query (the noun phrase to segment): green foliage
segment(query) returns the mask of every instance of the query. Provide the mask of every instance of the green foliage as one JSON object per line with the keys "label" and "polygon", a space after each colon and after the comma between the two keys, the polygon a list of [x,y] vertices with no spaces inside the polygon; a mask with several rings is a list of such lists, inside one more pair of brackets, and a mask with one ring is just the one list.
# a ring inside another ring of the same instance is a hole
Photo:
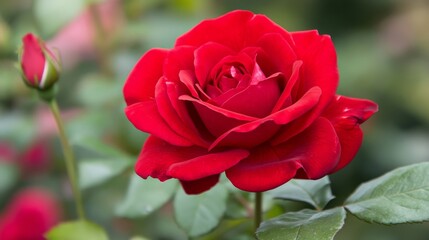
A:
{"label": "green foliage", "polygon": [[81,159],[79,162],[79,185],[81,189],[86,189],[97,185],[103,183],[108,180],[118,175],[123,172],[128,168],[132,167],[132,162],[127,160],[123,158],[116,158],[112,159],[100,158],[90,159]]}
{"label": "green foliage", "polygon": [[19,176],[17,167],[13,164],[5,162],[0,161],[0,196],[4,196],[2,195],[9,190],[17,181]]}
{"label": "green foliage", "polygon": [[149,178],[145,180],[133,173],[128,188],[127,193],[124,199],[118,206],[116,210],[116,215],[129,218],[142,217],[146,216],[163,206],[172,197],[175,192],[177,188],[177,182],[174,180],[170,180],[162,183],[155,179]]}
{"label": "green foliage", "polygon": [[47,240],[81,240],[85,239],[98,240],[108,240],[108,237],[104,230],[99,226],[91,222],[82,220],[83,221],[78,221],[66,222],[59,225],[50,230],[46,235]]}
{"label": "green foliage", "polygon": [[323,209],[329,201],[335,198],[331,191],[329,177],[325,177],[318,180],[292,180],[281,186],[267,193],[271,195],[275,198],[280,198],[284,199],[300,201],[308,203],[315,207],[318,211],[319,210]]}
{"label": "green foliage", "polygon": [[176,194],[174,201],[174,210],[176,219],[178,223],[186,232],[189,236],[194,237],[207,233],[216,227],[221,220],[226,210],[226,205],[228,193],[227,189],[223,185],[219,184],[210,190],[198,195],[187,195],[181,188]]}
{"label": "green foliage", "polygon": [[335,235],[343,226],[346,215],[344,208],[333,208],[335,209],[326,210],[321,212],[313,210],[305,209],[298,212],[290,212],[264,222],[262,224],[258,229],[256,233],[258,239],[263,240],[329,240],[333,239]]}
{"label": "green foliage", "polygon": [[134,162],[134,158],[113,147],[94,139],[82,139],[74,144],[75,149],[85,150],[87,155],[80,158],[78,162],[79,180],[80,188],[83,189],[89,188],[105,182],[132,167]]}
{"label": "green foliage", "polygon": [[392,224],[414,222],[429,221],[429,162],[417,164],[402,167],[394,170],[378,178],[363,184],[347,199],[345,207],[353,214],[359,218],[369,222],[373,222],[385,224]]}
{"label": "green foliage", "polygon": [[[89,108],[98,108],[105,105],[110,104],[115,104],[121,101],[122,97],[121,92],[117,90],[122,88],[122,84],[118,81],[115,82],[100,74],[91,74],[86,76],[80,83],[78,87],[76,94],[77,99],[84,105]],[[97,92],[101,92],[104,94],[93,94]]]}

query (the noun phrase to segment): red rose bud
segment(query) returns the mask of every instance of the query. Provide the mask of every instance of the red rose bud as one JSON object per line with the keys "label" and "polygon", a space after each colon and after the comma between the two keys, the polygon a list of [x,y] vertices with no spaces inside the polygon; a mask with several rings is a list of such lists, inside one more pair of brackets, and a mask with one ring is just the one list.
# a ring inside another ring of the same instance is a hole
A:
{"label": "red rose bud", "polygon": [[43,41],[33,34],[29,33],[24,36],[22,40],[23,42],[23,46],[19,53],[19,60],[23,79],[28,86],[41,90],[45,90],[51,88],[58,79],[60,70],[60,64],[58,58],[48,49]]}

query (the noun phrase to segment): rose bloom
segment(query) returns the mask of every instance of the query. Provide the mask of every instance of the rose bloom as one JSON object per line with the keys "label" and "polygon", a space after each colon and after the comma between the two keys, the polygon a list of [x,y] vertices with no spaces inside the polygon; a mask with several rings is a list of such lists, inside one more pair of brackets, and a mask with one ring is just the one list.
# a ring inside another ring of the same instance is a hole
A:
{"label": "rose bloom", "polygon": [[335,49],[330,37],[314,31],[288,32],[265,16],[246,11],[237,10],[215,19],[203,21],[188,32],[178,38],[173,49],[152,49],[142,56],[128,77],[123,90],[127,106],[124,112],[137,129],[151,134],[144,145],[136,164],[136,173],[143,178],[154,177],[162,181],[172,178],[179,179],[185,191],[190,194],[196,194],[208,190],[218,182],[220,174],[225,172],[228,179],[238,188],[246,191],[257,192],[273,189],[287,182],[292,178],[317,179],[337,171],[347,165],[357,153],[362,141],[360,125],[379,109],[375,102],[335,95],[339,79]]}
{"label": "rose bloom", "polygon": [[30,188],[19,192],[18,194],[14,196],[10,203],[0,217],[0,240],[41,240],[45,239],[43,236],[49,229],[60,222],[60,208],[55,198],[51,194],[51,193],[43,189],[35,188]]}

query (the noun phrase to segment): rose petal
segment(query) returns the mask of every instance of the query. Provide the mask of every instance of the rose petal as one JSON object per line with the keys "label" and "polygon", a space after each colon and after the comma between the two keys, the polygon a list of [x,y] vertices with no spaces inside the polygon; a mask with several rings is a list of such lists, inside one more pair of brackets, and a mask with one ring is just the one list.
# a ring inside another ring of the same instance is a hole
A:
{"label": "rose petal", "polygon": [[223,103],[221,107],[229,110],[247,115],[261,118],[266,116],[270,114],[280,95],[279,82],[279,78],[282,77],[277,75],[265,79],[264,81],[260,81],[257,85],[249,85],[247,88],[231,97]]}
{"label": "rose petal", "polygon": [[183,95],[178,98],[181,100],[193,102],[198,114],[208,131],[216,137],[229,130],[230,129],[247,122],[256,120],[257,118],[234,112],[197,99],[191,97],[186,95]]}
{"label": "rose petal", "polygon": [[295,85],[296,84],[298,79],[299,79],[299,70],[302,65],[302,61],[295,61],[292,68],[292,73],[289,79],[286,83],[286,85],[278,100],[276,104],[272,110],[272,114],[287,106],[291,104],[292,102],[290,94],[291,94],[292,89]]}
{"label": "rose petal", "polygon": [[315,121],[333,98],[337,87],[339,78],[338,73],[335,48],[329,36],[325,35],[319,35],[317,31],[307,31],[305,32],[295,32],[291,33],[295,43],[295,50],[299,59],[303,61],[298,82],[292,91],[291,95],[293,100],[297,100],[309,89],[315,86],[321,87],[322,93],[318,105],[305,115],[300,118],[300,120],[293,123],[287,129],[283,129],[278,138],[272,141],[275,144],[279,144],[289,139],[302,131]]}
{"label": "rose petal", "polygon": [[246,26],[248,21],[255,15],[250,11],[236,10],[217,18],[203,21],[186,33],[177,39],[175,47],[185,45],[200,46],[208,42],[215,42],[238,50],[242,48],[247,36],[246,32],[247,30]]}
{"label": "rose petal", "polygon": [[216,185],[216,184],[219,180],[219,174],[215,175],[213,175],[208,177],[192,181],[180,181],[181,184],[184,190],[187,194],[198,194],[206,191]]}
{"label": "rose petal", "polygon": [[127,105],[131,105],[138,102],[153,99],[155,90],[155,86],[157,82],[162,75],[163,67],[163,63],[168,52],[168,50],[160,49],[153,49],[144,54],[134,67],[127,79],[123,89],[123,92]]}
{"label": "rose petal", "polygon": [[264,118],[240,125],[226,132],[217,138],[212,144],[209,149],[212,149],[218,146],[227,146],[250,147],[255,146],[265,141],[278,131],[278,127],[271,123],[271,121],[278,126],[284,125],[292,121],[301,116],[317,105],[321,94],[320,88],[314,87],[307,92],[299,101],[284,109],[268,116]]}
{"label": "rose petal", "polygon": [[293,49],[289,44],[287,40],[283,38],[283,36],[278,33],[269,33],[260,38],[257,43],[257,46],[262,48],[265,53],[270,56],[272,64],[276,67],[277,72],[281,72],[286,76],[290,76],[293,63],[298,59]]}
{"label": "rose petal", "polygon": [[234,49],[239,50],[247,46],[252,46],[264,35],[268,33],[278,33],[291,44],[293,43],[290,34],[284,29],[272,21],[264,15],[256,14],[256,15],[249,11],[243,10],[235,10],[217,18],[203,21],[197,25],[192,29],[177,39],[175,46],[187,45],[200,46],[207,42],[216,42]]}
{"label": "rose petal", "polygon": [[[179,109],[179,104],[183,104],[183,101],[181,101],[177,98],[170,98],[170,95],[174,97],[180,95],[177,93],[178,89],[177,83],[169,81],[164,78],[161,78],[156,86],[155,93],[155,99],[157,106],[158,111],[160,115],[163,119],[174,132],[178,135],[195,144],[203,147],[207,147],[208,143],[203,140],[199,135],[192,121],[186,111],[183,107]],[[174,105],[177,109],[173,108],[173,103],[175,103]],[[177,110],[179,110],[181,114],[178,113]],[[185,121],[182,119],[185,118]]]}
{"label": "rose petal", "polygon": [[331,172],[335,172],[348,165],[357,153],[361,145],[363,136],[362,131],[359,125],[364,122],[376,112],[378,111],[378,106],[373,102],[368,100],[352,98],[337,95],[334,100],[330,103],[329,107],[324,111],[323,116],[330,120],[334,127],[341,144],[341,157],[338,164]]}
{"label": "rose petal", "polygon": [[188,147],[182,147],[170,144],[152,135],[148,137],[139,156],[135,166],[135,170],[138,175],[145,179],[150,176],[154,178],[158,178],[162,182],[172,177],[166,173],[171,165],[191,159],[208,153],[206,149],[194,146]]}
{"label": "rose petal", "polygon": [[190,141],[176,134],[164,120],[159,113],[155,102],[152,100],[133,104],[125,108],[125,113],[130,122],[138,129],[144,132],[147,132],[166,141],[171,144],[181,146],[189,146],[193,145]]}
{"label": "rose petal", "polygon": [[194,54],[195,60],[194,58],[195,74],[200,85],[204,88],[208,79],[210,73],[214,67],[220,60],[226,56],[233,54],[233,51],[227,47],[218,43],[212,42],[208,42],[195,50]]}
{"label": "rose petal", "polygon": [[[171,49],[166,57],[163,67],[163,74],[169,81],[178,82],[180,81],[179,73],[184,70],[189,70],[190,72],[194,72],[194,54],[195,48],[191,46],[182,46]],[[151,68],[144,69],[151,71]]]}
{"label": "rose petal", "polygon": [[179,72],[179,76],[180,82],[182,82],[184,84],[191,95],[192,97],[196,98],[200,98],[198,93],[195,87],[196,80],[195,79],[194,74],[192,71],[188,70],[182,70]]}
{"label": "rose petal", "polygon": [[277,187],[285,183],[297,175],[299,169],[304,170],[304,176],[308,178],[315,179],[322,177],[327,174],[334,168],[338,161],[340,153],[340,145],[334,129],[329,121],[323,118],[318,118],[312,125],[303,132],[284,144],[276,146],[263,145],[252,151],[249,157],[241,161],[236,165],[226,171],[226,175],[236,187],[245,191],[257,192],[269,190]]}
{"label": "rose petal", "polygon": [[227,169],[237,164],[241,160],[247,157],[250,153],[246,150],[238,149],[234,149],[232,150],[227,150],[219,152],[211,153],[206,153],[205,155],[201,155],[183,162],[175,163],[170,166],[167,172],[168,176],[182,180],[191,181],[200,179],[211,175],[218,174],[223,172]]}

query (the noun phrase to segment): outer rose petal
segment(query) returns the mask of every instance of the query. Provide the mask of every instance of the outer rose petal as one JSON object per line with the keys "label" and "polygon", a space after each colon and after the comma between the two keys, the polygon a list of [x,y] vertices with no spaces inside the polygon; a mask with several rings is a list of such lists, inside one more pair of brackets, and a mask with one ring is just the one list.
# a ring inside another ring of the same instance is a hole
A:
{"label": "outer rose petal", "polygon": [[147,52],[136,64],[128,77],[123,89],[123,93],[127,104],[128,105],[142,101],[148,100],[154,97],[154,92],[155,86],[157,82],[162,75],[163,63],[168,51],[163,49],[152,49]]}
{"label": "outer rose petal", "polygon": [[209,153],[206,149],[198,147],[180,147],[171,145],[157,138],[150,136],[146,142],[136,164],[136,170],[137,174],[144,178],[150,177],[158,178],[162,181],[172,178],[176,178],[180,180],[193,182],[213,175],[217,175],[223,172],[227,169],[233,166],[249,155],[248,150],[235,149],[218,152]]}
{"label": "outer rose petal", "polygon": [[181,180],[180,182],[184,190],[187,194],[198,194],[208,190],[215,185],[219,180],[219,174],[215,175],[214,175],[196,180],[192,181],[183,181]]}
{"label": "outer rose petal", "polygon": [[321,94],[320,88],[314,87],[307,92],[300,100],[288,107],[270,115],[264,118],[240,125],[226,132],[217,138],[211,145],[209,149],[212,149],[218,146],[222,146],[249,147],[253,147],[264,142],[273,136],[277,132],[281,125],[285,125],[301,116],[317,105],[319,99]]}
{"label": "outer rose petal", "polygon": [[336,165],[338,161],[340,153],[340,145],[332,125],[326,118],[318,118],[312,125],[300,134],[291,139],[287,142],[277,146],[263,145],[252,151],[250,156],[233,167],[226,171],[226,175],[236,187],[246,191],[257,192],[269,190],[279,186],[296,176],[299,169],[302,169],[306,178],[315,179],[322,177],[330,172]]}
{"label": "outer rose petal", "polygon": [[239,50],[242,48],[247,36],[246,31],[247,31],[246,24],[255,15],[251,12],[247,11],[238,10],[226,14],[217,18],[203,21],[197,25],[192,29],[177,39],[175,47],[185,45],[200,46],[208,42],[216,42],[234,49]]}
{"label": "outer rose petal", "polygon": [[288,32],[265,16],[258,14],[253,14],[252,12],[244,10],[235,10],[217,18],[203,21],[197,25],[192,29],[177,39],[175,46],[187,45],[200,46],[208,42],[216,42],[229,47],[238,51],[245,47],[254,45],[261,37],[267,33],[278,33],[291,44],[293,41]]}
{"label": "outer rose petal", "polygon": [[183,146],[189,146],[194,145],[190,141],[186,139],[181,136],[177,135],[164,120],[158,111],[155,101],[152,100],[144,102],[136,103],[125,108],[125,113],[130,122],[138,129],[142,131],[147,132],[156,136],[174,145]]}
{"label": "outer rose petal", "polygon": [[378,111],[378,106],[373,102],[368,100],[351,98],[337,95],[326,110],[324,111],[323,116],[324,116],[331,121],[339,138],[341,146],[341,157],[338,165],[331,172],[335,172],[346,166],[355,156],[361,145],[363,136],[362,131],[360,128],[360,124],[364,122],[376,112]]}
{"label": "outer rose petal", "polygon": [[[157,107],[159,113],[162,118],[172,131],[174,131],[177,135],[182,137],[196,145],[203,146],[203,147],[209,145],[201,138],[193,125],[192,120],[183,122],[181,116],[185,117],[187,114],[187,112],[183,112],[179,115],[178,110],[187,111],[179,108],[179,103],[183,104],[183,102],[178,99],[171,99],[168,94],[172,94],[172,91],[179,91],[177,83],[169,81],[162,77],[158,82],[156,86],[155,93],[155,99]],[[176,110],[173,106],[177,107]],[[176,94],[177,97],[180,94]],[[174,106],[172,103],[176,103]]]}
{"label": "outer rose petal", "polygon": [[295,43],[295,50],[299,59],[303,61],[298,82],[292,92],[292,99],[296,101],[298,99],[309,89],[315,86],[322,88],[322,94],[319,102],[317,106],[303,117],[296,121],[289,127],[284,129],[277,139],[272,140],[274,144],[279,144],[289,139],[302,131],[310,125],[315,119],[319,117],[322,112],[327,106],[335,95],[339,79],[336,54],[334,46],[329,36],[325,35],[319,35],[317,31],[307,31],[303,32],[293,32],[291,34]]}
{"label": "outer rose petal", "polygon": [[[194,54],[195,48],[191,46],[181,46],[170,50],[168,53],[163,66],[163,70],[164,76],[170,81],[179,82],[180,77],[179,76],[180,72],[184,70],[189,70],[194,73]],[[148,70],[152,71],[149,67]]]}

